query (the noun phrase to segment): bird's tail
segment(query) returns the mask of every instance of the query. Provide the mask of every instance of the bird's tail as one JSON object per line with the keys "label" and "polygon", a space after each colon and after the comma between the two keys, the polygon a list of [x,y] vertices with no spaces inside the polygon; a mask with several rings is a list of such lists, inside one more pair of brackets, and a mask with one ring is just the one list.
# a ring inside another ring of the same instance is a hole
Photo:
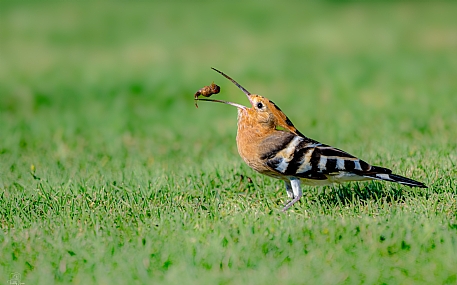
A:
{"label": "bird's tail", "polygon": [[379,167],[372,167],[373,172],[364,174],[365,177],[379,180],[383,180],[397,183],[412,187],[428,188],[425,184],[402,176],[394,174],[392,174],[390,170],[385,168]]}

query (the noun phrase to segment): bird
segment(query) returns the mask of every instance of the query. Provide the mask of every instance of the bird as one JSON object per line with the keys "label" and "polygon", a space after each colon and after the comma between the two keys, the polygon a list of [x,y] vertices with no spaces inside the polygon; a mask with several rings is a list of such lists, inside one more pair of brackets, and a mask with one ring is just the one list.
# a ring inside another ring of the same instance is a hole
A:
{"label": "bird", "polygon": [[284,181],[287,195],[290,199],[281,210],[286,211],[301,199],[303,193],[301,185],[321,186],[352,181],[382,180],[401,184],[412,187],[428,188],[425,184],[393,173],[390,169],[378,166],[374,166],[340,149],[321,143],[302,134],[291,121],[275,103],[267,98],[256,94],[252,94],[230,77],[221,71],[212,68],[237,86],[247,97],[252,107],[247,107],[239,104],[222,100],[203,98],[195,100],[223,103],[236,107],[238,110],[236,143],[239,154],[246,164],[259,173]]}

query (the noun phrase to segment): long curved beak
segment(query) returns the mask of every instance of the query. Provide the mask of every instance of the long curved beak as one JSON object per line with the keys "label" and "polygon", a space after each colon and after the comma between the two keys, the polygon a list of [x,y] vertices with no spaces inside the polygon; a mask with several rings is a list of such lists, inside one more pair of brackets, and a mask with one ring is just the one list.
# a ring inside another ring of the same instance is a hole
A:
{"label": "long curved beak", "polygon": [[[233,83],[245,93],[247,97],[251,104],[252,106],[252,102],[250,97],[251,93],[234,80],[230,77],[224,73],[212,67],[210,68],[212,69],[219,73],[223,76],[228,79]],[[211,99],[200,99],[196,98],[195,100],[199,101],[203,101],[216,102],[222,103],[234,106],[240,109],[244,109],[243,110],[247,109],[247,107],[236,103],[221,100]]]}
{"label": "long curved beak", "polygon": [[222,103],[237,107],[237,108],[245,110],[248,107],[239,104],[227,101],[212,99],[206,99],[204,98],[200,99],[198,98],[194,100],[201,101],[217,102]]}
{"label": "long curved beak", "polygon": [[228,79],[244,92],[248,98],[251,103],[251,101],[249,95],[251,95],[252,94],[248,91],[233,79],[224,73],[212,67],[210,68],[212,69],[219,73],[223,76]]}

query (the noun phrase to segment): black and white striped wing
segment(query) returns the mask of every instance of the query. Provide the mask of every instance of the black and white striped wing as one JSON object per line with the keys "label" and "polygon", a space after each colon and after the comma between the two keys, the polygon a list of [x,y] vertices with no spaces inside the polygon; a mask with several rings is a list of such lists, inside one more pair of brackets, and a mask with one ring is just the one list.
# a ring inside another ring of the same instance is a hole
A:
{"label": "black and white striped wing", "polygon": [[295,136],[289,138],[282,148],[278,149],[276,153],[270,153],[270,157],[266,160],[266,164],[271,168],[283,175],[300,177],[310,179],[324,180],[328,179],[328,175],[336,175],[342,172],[362,172],[369,171],[371,166],[366,163],[347,153],[338,149],[313,141],[308,141],[305,137]]}
{"label": "black and white striped wing", "polygon": [[371,165],[344,151],[318,142],[304,137],[291,134],[292,135],[283,135],[281,142],[273,148],[263,157],[267,166],[279,174],[286,176],[292,176],[306,179],[317,180],[329,180],[329,182],[342,182],[354,180],[362,180],[377,179],[400,183],[410,186],[425,187],[425,185],[419,182],[400,176],[392,174],[392,170],[385,168]]}

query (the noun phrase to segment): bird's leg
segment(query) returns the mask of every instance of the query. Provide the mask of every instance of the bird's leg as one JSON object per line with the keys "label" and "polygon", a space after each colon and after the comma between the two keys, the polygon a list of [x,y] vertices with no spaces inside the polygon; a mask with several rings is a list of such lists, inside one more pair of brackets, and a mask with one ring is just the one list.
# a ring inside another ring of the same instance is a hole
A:
{"label": "bird's leg", "polygon": [[[289,183],[292,189],[293,199],[285,205],[282,211],[284,212],[286,211],[294,204],[298,201],[299,201],[302,196],[302,192],[300,184],[302,184],[301,183],[300,179],[293,177],[294,178],[290,178],[290,182]],[[286,183],[286,190],[288,191],[288,195],[289,195],[289,191],[287,188],[287,181]]]}
{"label": "bird's leg", "polygon": [[290,181],[291,180],[285,180],[284,183],[286,188],[287,194],[290,199],[293,199],[294,197],[294,195]]}

